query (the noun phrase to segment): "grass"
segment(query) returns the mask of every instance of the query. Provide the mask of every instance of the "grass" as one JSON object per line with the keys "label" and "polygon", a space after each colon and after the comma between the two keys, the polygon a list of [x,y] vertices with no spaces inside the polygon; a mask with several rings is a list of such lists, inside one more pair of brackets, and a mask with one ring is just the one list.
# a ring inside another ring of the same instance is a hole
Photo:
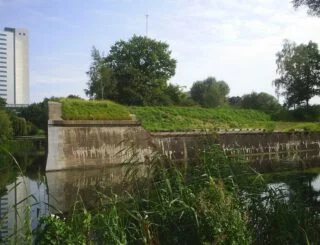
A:
{"label": "grass", "polygon": [[106,100],[104,101],[88,101],[76,99],[63,99],[60,101],[62,104],[62,116],[64,120],[131,120],[129,112],[127,108],[111,101]]}
{"label": "grass", "polygon": [[[251,244],[251,236],[246,217],[235,195],[221,180],[216,179],[216,171],[204,163],[199,165],[191,172],[179,169],[164,156],[155,155],[148,166],[150,171],[142,177],[137,175],[137,165],[135,161],[129,163],[124,184],[128,188],[117,195],[112,192],[105,192],[105,187],[110,186],[108,183],[100,184],[95,188],[100,197],[93,209],[88,210],[83,202],[76,203],[76,207],[63,219],[55,216],[51,216],[41,219],[39,226],[34,232],[36,239],[36,244],[142,244],[150,245],[165,244],[193,244],[197,245],[204,244],[238,244],[242,245]],[[222,156],[217,159],[217,164],[224,165],[226,157]],[[219,155],[222,151],[214,151]]]}
{"label": "grass", "polygon": [[108,100],[102,101],[88,101],[76,99],[62,99],[62,116],[64,120],[131,120],[130,113],[135,114],[137,118],[146,129],[153,132],[166,131],[181,131],[204,130],[217,131],[220,129],[224,130],[239,129],[243,130],[254,129],[262,129],[269,132],[276,131],[287,132],[297,130],[303,130],[316,132],[320,131],[320,123],[312,122],[290,122],[272,121],[270,116],[262,112],[256,110],[225,108],[207,108],[193,107],[159,106],[129,107],[123,106]]}
{"label": "grass", "polygon": [[[137,176],[135,161],[128,165],[128,174],[123,183],[128,189],[118,194],[107,190],[108,183],[101,183],[92,191],[97,191],[99,198],[96,205],[93,209],[87,209],[84,202],[76,202],[76,207],[64,218],[53,216],[42,218],[38,227],[34,232],[37,244],[144,244],[148,245],[169,244],[219,244],[223,245],[236,244],[319,244],[320,238],[319,232],[320,227],[317,202],[305,202],[309,195],[309,184],[313,177],[304,183],[297,178],[293,181],[284,179],[279,180],[291,187],[287,190],[280,186],[270,187],[265,180],[266,176],[259,174],[251,169],[240,156],[236,159],[228,159],[221,149],[215,146],[209,146],[203,149],[199,149],[199,158],[186,168],[179,168],[163,156],[155,155],[147,166],[151,169],[146,176]],[[300,185],[300,189],[293,188]]]}
{"label": "grass", "polygon": [[136,115],[144,127],[148,130],[156,132],[159,131],[187,131],[199,129],[206,130],[231,129],[263,129],[267,131],[282,131],[284,132],[296,130],[320,131],[320,123],[306,122],[301,123],[297,122],[288,122],[272,121],[270,116],[262,112],[254,110],[223,108],[209,108],[187,107],[129,107],[130,112]]}

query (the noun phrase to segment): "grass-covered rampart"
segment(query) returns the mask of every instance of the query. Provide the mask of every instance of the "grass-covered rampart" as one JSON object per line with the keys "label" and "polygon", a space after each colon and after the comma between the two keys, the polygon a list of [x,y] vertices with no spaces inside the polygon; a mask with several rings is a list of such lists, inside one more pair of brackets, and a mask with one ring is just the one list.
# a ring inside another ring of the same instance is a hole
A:
{"label": "grass-covered rampart", "polygon": [[129,109],[132,114],[135,114],[145,128],[151,131],[185,131],[199,129],[208,130],[231,129],[263,129],[267,131],[286,131],[297,130],[320,131],[320,123],[310,122],[290,122],[272,121],[270,116],[262,112],[256,110],[225,108],[210,108],[188,107],[130,107]]}
{"label": "grass-covered rampart", "polygon": [[102,101],[88,101],[76,99],[61,99],[60,101],[62,104],[62,115],[63,119],[68,120],[130,120],[131,118],[128,109],[124,106],[118,104],[108,100]]}
{"label": "grass-covered rampart", "polygon": [[161,106],[129,107],[120,105],[111,101],[88,101],[76,99],[61,99],[62,107],[63,119],[68,120],[131,120],[130,113],[135,114],[137,118],[146,129],[150,131],[181,131],[204,130],[210,130],[215,131],[229,129],[239,129],[243,130],[254,129],[263,129],[270,132],[275,131],[292,131],[297,130],[320,131],[320,123],[312,122],[291,122],[273,121],[269,115],[260,111],[247,109],[221,108],[182,107],[170,106]]}

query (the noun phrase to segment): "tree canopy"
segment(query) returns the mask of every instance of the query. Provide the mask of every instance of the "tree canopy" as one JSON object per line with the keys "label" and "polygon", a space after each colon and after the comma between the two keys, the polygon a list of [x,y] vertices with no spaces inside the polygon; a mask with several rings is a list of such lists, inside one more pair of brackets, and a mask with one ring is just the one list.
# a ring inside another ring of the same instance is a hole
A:
{"label": "tree canopy", "polygon": [[1,143],[5,140],[11,137],[12,135],[13,130],[12,129],[12,125],[9,116],[4,109],[0,109],[0,143]]}
{"label": "tree canopy", "polygon": [[320,16],[320,0],[292,0],[293,4],[294,7],[297,8],[301,6],[307,6],[308,8],[308,13],[311,15],[315,15]]}
{"label": "tree canopy", "polygon": [[176,60],[171,57],[171,52],[168,44],[146,37],[138,36],[134,36],[127,41],[119,40],[111,48],[108,55],[105,58],[95,47],[92,51],[93,62],[88,73],[90,79],[88,89],[84,91],[90,98],[101,99],[111,99],[123,104],[134,105],[149,105],[166,104],[170,99],[166,92],[168,86],[167,81],[175,74]]}
{"label": "tree canopy", "polygon": [[227,101],[227,97],[225,97],[229,94],[230,90],[228,85],[226,82],[217,80],[213,77],[208,77],[208,78],[202,81],[196,81],[192,86],[191,91],[190,89],[191,98],[202,106],[209,107],[214,107],[222,105],[226,103]]}
{"label": "tree canopy", "polygon": [[1,97],[0,98],[0,108],[3,107],[7,106],[5,105],[7,104],[5,99]]}
{"label": "tree canopy", "polygon": [[272,83],[276,86],[276,94],[284,96],[287,107],[298,106],[304,105],[308,106],[311,98],[319,94],[320,80],[320,55],[318,45],[311,41],[307,44],[303,44],[297,45],[293,42],[285,40],[281,51],[276,54],[277,58],[276,62],[277,64],[277,72],[280,76]]}
{"label": "tree canopy", "polygon": [[113,99],[117,98],[116,85],[113,72],[111,68],[107,64],[105,61],[105,58],[94,46],[91,52],[91,56],[93,60],[87,73],[88,77],[89,75],[88,89],[85,89],[85,93],[89,98],[100,99],[108,98],[109,99]]}
{"label": "tree canopy", "polygon": [[260,110],[268,114],[274,114],[278,113],[281,109],[282,108],[281,106],[275,97],[267,93],[263,92],[259,93],[253,92],[252,93],[243,95],[241,99],[241,108],[249,109],[253,109]]}

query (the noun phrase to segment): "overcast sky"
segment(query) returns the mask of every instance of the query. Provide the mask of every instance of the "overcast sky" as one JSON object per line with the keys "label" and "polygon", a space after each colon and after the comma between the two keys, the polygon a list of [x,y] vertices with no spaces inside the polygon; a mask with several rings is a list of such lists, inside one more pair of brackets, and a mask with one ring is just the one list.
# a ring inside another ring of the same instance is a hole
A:
{"label": "overcast sky", "polygon": [[189,89],[194,81],[204,79],[209,76],[213,76],[228,83],[230,87],[230,96],[241,95],[254,91],[274,94],[274,88],[271,83],[276,76],[275,53],[279,51],[285,38],[300,43],[305,43],[311,40],[320,44],[320,18],[307,16],[305,8],[294,10],[290,0],[92,0],[88,1],[70,0],[0,0],[0,27],[21,27],[29,29],[30,47],[30,96],[31,102],[39,101],[46,97],[73,94],[85,97],[84,90],[88,79],[86,73],[91,61],[90,52],[93,45],[106,53],[114,42],[121,39],[128,40],[133,34],[145,35],[146,29],[146,18],[144,14],[149,13],[149,37],[168,42],[172,51],[172,55],[178,62],[175,76],[169,82],[183,86]]}

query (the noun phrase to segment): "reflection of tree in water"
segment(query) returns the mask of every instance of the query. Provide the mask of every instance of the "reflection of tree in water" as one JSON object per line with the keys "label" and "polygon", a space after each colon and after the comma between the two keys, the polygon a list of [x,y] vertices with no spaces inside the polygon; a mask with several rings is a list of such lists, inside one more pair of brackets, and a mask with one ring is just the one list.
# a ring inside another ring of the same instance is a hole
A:
{"label": "reflection of tree in water", "polygon": [[7,191],[6,186],[13,183],[18,176],[23,175],[27,176],[30,180],[37,180],[41,179],[40,177],[44,175],[45,167],[45,155],[37,155],[35,154],[31,155],[27,153],[17,153],[13,156],[19,165],[19,168],[10,155],[6,154],[0,154],[0,197],[8,192]]}

